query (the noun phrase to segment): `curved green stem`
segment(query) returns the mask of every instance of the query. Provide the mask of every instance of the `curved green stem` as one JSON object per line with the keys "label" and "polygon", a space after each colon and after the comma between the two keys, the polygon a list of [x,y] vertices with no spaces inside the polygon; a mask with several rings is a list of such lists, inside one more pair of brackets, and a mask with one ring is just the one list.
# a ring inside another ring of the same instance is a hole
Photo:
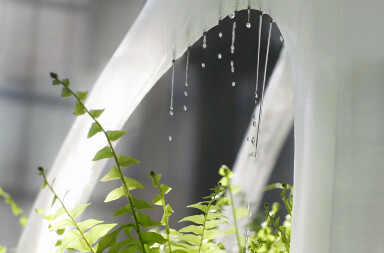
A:
{"label": "curved green stem", "polygon": [[42,175],[44,179],[45,184],[46,184],[54,195],[55,197],[60,203],[63,208],[74,224],[77,230],[80,232],[81,236],[82,237],[92,253],[95,253],[91,245],[78,225],[74,218],[67,209],[60,197],[57,195],[51,184],[48,183],[44,170],[41,175]]}
{"label": "curved green stem", "polygon": [[[164,214],[166,214],[167,210],[166,209],[165,201],[163,192],[160,185],[158,181],[157,181],[155,176],[152,176],[152,177],[158,188],[162,199],[162,203],[163,209]],[[166,232],[168,244],[169,250],[170,253],[172,253],[171,242],[170,243],[170,238],[169,233],[170,235],[170,230],[168,221],[168,217],[166,217],[165,222]]]}
{"label": "curved green stem", "polygon": [[85,106],[83,102],[79,99],[77,95],[61,81],[59,79],[55,79],[60,82],[66,90],[70,92],[81,105],[87,113],[94,121],[100,128],[101,130],[104,134],[108,142],[108,144],[111,149],[112,154],[119,172],[120,177],[126,197],[127,197],[132,212],[132,216],[136,225],[135,228],[137,234],[139,238],[141,246],[142,246],[144,253],[146,252],[143,241],[141,237],[141,232],[140,225],[139,225],[131,195],[128,187],[125,181],[123,172],[122,171],[121,167],[118,161],[118,158],[110,139],[109,138],[106,131],[105,130],[99,122],[89,111]]}

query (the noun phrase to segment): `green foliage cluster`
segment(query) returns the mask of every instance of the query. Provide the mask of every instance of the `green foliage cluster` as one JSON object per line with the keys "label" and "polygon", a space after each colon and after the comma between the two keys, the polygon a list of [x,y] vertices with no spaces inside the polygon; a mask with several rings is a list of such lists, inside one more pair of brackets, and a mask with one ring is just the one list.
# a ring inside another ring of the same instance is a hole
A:
{"label": "green foliage cluster", "polygon": [[[59,204],[59,208],[54,214],[47,214],[42,210],[35,210],[49,222],[49,231],[55,231],[59,238],[56,243],[56,252],[129,253],[133,252],[152,253],[221,253],[228,252],[222,243],[217,243],[221,236],[231,234],[236,236],[238,252],[267,253],[289,253],[290,227],[290,218],[292,214],[292,188],[284,184],[271,185],[267,189],[281,188],[283,201],[289,213],[282,225],[277,214],[280,207],[277,203],[265,206],[265,221],[258,226],[249,226],[246,235],[240,234],[237,220],[250,214],[249,209],[235,206],[234,195],[240,192],[241,188],[231,184],[232,172],[228,167],[222,166],[219,170],[220,180],[216,186],[211,189],[212,193],[200,202],[187,206],[197,210],[199,214],[188,216],[178,221],[186,225],[178,230],[171,228],[169,224],[169,219],[173,212],[172,207],[167,203],[165,198],[172,188],[160,182],[162,175],[151,171],[149,176],[158,192],[151,204],[145,200],[134,197],[133,193],[138,189],[145,189],[144,185],[140,182],[124,175],[123,169],[139,163],[135,158],[117,154],[112,143],[118,140],[127,132],[116,130],[105,130],[98,120],[105,110],[99,109],[90,110],[84,106],[84,102],[87,97],[87,92],[74,92],[70,87],[70,81],[66,79],[59,79],[57,74],[51,72],[52,84],[62,87],[61,92],[61,97],[73,97],[76,101],[73,114],[77,116],[87,114],[93,121],[87,137],[91,138],[100,133],[104,135],[108,145],[102,148],[95,154],[93,161],[112,158],[115,164],[102,178],[101,182],[116,180],[120,181],[120,186],[107,194],[104,202],[109,202],[122,198],[126,198],[127,204],[115,211],[112,216],[127,216],[127,223],[120,225],[115,223],[106,225],[103,220],[88,219],[80,222],[79,217],[91,203],[78,205],[69,210],[64,203],[65,196],[59,197],[54,188],[54,180],[50,183],[47,179],[45,170],[40,167],[37,172],[43,179],[42,188],[49,188],[53,195],[52,205]],[[26,219],[21,210],[11,198],[0,187],[0,194],[11,207],[15,215],[21,215],[20,223],[25,226]],[[150,216],[142,212],[157,206],[161,207],[164,212],[160,221],[152,220]],[[232,210],[231,220],[221,213],[226,206]],[[6,248],[0,246],[0,253],[6,253]]]}
{"label": "green foliage cluster", "polygon": [[269,203],[264,205],[265,209],[264,214],[266,219],[260,224],[256,226],[257,222],[251,224],[251,232],[248,237],[248,248],[250,252],[255,253],[290,253],[291,222],[293,198],[292,186],[285,184],[274,184],[266,187],[266,190],[276,189],[282,189],[281,194],[285,208],[288,213],[285,218],[284,222],[280,225],[280,219],[277,215],[280,209],[280,203],[275,203],[270,207]]}

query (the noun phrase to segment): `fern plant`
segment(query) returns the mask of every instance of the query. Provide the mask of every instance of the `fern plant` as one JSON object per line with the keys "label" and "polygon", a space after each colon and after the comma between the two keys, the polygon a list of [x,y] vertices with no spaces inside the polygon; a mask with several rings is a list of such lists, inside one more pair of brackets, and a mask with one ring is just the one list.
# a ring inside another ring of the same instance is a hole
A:
{"label": "fern plant", "polygon": [[223,244],[215,244],[213,240],[227,232],[218,229],[219,225],[227,224],[227,217],[221,214],[222,207],[221,203],[225,193],[226,187],[220,183],[212,189],[212,193],[204,198],[205,200],[201,202],[187,206],[189,208],[197,209],[203,214],[194,215],[183,218],[180,222],[191,222],[196,225],[189,225],[179,230],[178,243],[179,248],[177,252],[198,252],[196,253],[205,252],[225,252]]}
{"label": "fern plant", "polygon": [[[147,231],[142,230],[160,225],[162,223],[152,220],[149,216],[142,213],[141,210],[146,209],[153,209],[154,207],[144,200],[135,198],[131,191],[138,189],[144,189],[144,187],[138,180],[124,176],[122,169],[138,163],[139,161],[129,156],[118,155],[115,150],[112,142],[121,138],[127,132],[116,130],[105,130],[97,119],[104,111],[104,109],[89,110],[83,103],[87,96],[88,92],[74,92],[70,87],[70,81],[67,79],[59,79],[57,74],[51,73],[52,85],[62,85],[61,97],[74,97],[76,101],[75,108],[73,113],[77,116],[87,114],[92,118],[93,122],[88,133],[88,138],[92,137],[100,132],[103,133],[107,141],[108,145],[98,151],[92,161],[97,161],[109,158],[114,158],[115,165],[100,181],[120,180],[121,186],[111,191],[106,197],[105,202],[109,202],[124,197],[127,199],[128,204],[116,211],[113,215],[114,217],[127,214],[131,216],[132,222],[123,225],[113,232],[108,234],[102,238],[96,248],[96,252],[102,252],[109,247],[109,252],[122,249],[123,252],[134,252],[138,250],[141,252],[153,252],[157,247],[152,246],[156,244],[163,244],[166,240],[162,235],[155,232]],[[116,244],[117,238],[122,229],[129,238]]]}

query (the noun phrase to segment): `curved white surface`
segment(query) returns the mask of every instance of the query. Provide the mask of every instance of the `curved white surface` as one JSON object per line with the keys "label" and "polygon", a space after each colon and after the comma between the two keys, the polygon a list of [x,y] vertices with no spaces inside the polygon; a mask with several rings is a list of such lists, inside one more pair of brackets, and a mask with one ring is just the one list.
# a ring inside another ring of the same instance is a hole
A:
{"label": "curved white surface", "polygon": [[[363,252],[378,253],[384,251],[384,218],[381,214],[384,206],[384,169],[381,161],[384,153],[384,134],[382,130],[384,101],[384,49],[382,27],[382,12],[384,5],[383,0],[371,0],[364,2],[353,0],[266,0],[261,2],[262,9],[272,14],[284,35],[291,63],[294,86],[295,120],[295,188],[292,245],[291,253],[357,253]],[[202,0],[150,0],[146,5],[134,26],[128,34],[98,80],[87,104],[91,107],[105,105],[107,110],[101,119],[102,123],[111,129],[120,128],[142,99],[160,77],[170,66],[174,54],[177,58],[206,30],[217,24],[220,7],[223,16],[234,10],[234,1]],[[73,181],[72,175],[76,173],[81,182],[66,199],[69,206],[86,200],[101,171],[102,164],[90,162],[93,154],[106,144],[103,139],[83,140],[90,123],[85,116],[76,121],[51,170],[50,177],[55,174],[57,191],[63,194],[68,188],[68,181]],[[19,252],[53,252],[54,239],[49,236],[40,219],[33,214],[18,246]],[[48,191],[42,191],[36,202],[35,207],[48,209],[50,201]],[[238,9],[247,8],[247,1],[239,1]],[[259,6],[252,0],[253,9]]]}
{"label": "curved white surface", "polygon": [[[189,45],[200,38],[203,32],[218,24],[219,12],[224,17],[235,10],[235,2],[213,0],[207,1],[149,0],[146,4],[138,18],[118,48],[96,83],[86,103],[89,108],[107,108],[99,119],[106,129],[120,129],[143,98],[156,82],[169,68],[173,59],[181,56],[186,50]],[[105,162],[91,162],[92,158],[97,151],[107,144],[101,135],[91,139],[85,139],[91,122],[87,116],[77,118],[60,151],[48,175],[50,179],[56,178],[55,187],[59,195],[63,196],[67,190],[72,189],[66,197],[66,204],[70,207],[87,201],[92,190],[99,177]],[[49,253],[54,252],[54,245],[57,239],[55,233],[47,232],[47,225],[38,214],[31,213],[28,223],[18,244],[18,252],[43,253]],[[41,191],[35,202],[33,209],[38,208],[49,210],[52,197],[46,188],[45,190]],[[247,3],[243,1],[238,5],[238,9],[247,7]]]}

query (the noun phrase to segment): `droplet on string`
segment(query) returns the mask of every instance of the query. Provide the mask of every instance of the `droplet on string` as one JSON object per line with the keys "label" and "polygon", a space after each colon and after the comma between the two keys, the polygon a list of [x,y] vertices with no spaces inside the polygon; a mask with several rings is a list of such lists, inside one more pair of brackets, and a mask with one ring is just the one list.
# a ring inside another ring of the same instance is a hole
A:
{"label": "droplet on string", "polygon": [[188,96],[188,93],[185,89],[184,94],[184,96]]}
{"label": "droplet on string", "polygon": [[172,71],[171,88],[171,93],[170,110],[170,115],[173,116],[173,104],[174,88],[174,83],[175,67],[175,60],[173,60],[172,63]]}
{"label": "droplet on string", "polygon": [[235,34],[236,26],[236,22],[233,23],[232,37],[231,52],[233,55],[235,48],[234,43],[235,45]]}
{"label": "droplet on string", "polygon": [[202,68],[206,68],[204,67],[206,66],[204,62],[201,64]]}
{"label": "droplet on string", "polygon": [[222,32],[219,32],[219,38],[222,38],[223,35]]}
{"label": "droplet on string", "polygon": [[185,86],[188,87],[188,83],[185,83]]}
{"label": "droplet on string", "polygon": [[230,20],[231,19],[235,18],[235,13],[230,13],[229,16]]}
{"label": "droplet on string", "polygon": [[172,140],[172,136],[169,136],[169,140],[171,143]]}
{"label": "droplet on string", "polygon": [[250,17],[250,7],[248,7],[248,19],[246,25],[247,28],[251,28]]}
{"label": "droplet on string", "polygon": [[206,35],[204,32],[203,37],[203,43],[202,48],[205,49],[207,48],[206,39]]}
{"label": "droplet on string", "polygon": [[251,141],[252,145],[255,145],[256,140],[255,137],[252,137]]}
{"label": "droplet on string", "polygon": [[233,61],[230,62],[231,68],[231,72],[234,73],[235,72],[234,63]]}
{"label": "droplet on string", "polygon": [[233,81],[232,84],[233,87],[237,84]]}
{"label": "droplet on string", "polygon": [[186,110],[187,112],[187,106],[185,104],[183,108],[185,112]]}
{"label": "droplet on string", "polygon": [[284,40],[283,36],[281,34],[280,36],[280,41],[283,42]]}
{"label": "droplet on string", "polygon": [[222,56],[219,52],[218,57],[218,59],[222,59]]}

